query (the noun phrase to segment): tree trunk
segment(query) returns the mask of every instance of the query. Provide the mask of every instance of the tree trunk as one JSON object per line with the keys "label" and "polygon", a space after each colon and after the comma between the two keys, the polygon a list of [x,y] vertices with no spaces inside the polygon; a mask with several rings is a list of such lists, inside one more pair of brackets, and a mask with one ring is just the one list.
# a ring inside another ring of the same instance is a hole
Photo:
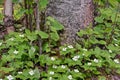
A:
{"label": "tree trunk", "polygon": [[13,32],[14,30],[13,16],[13,5],[12,0],[5,0],[4,5],[4,25],[6,29],[7,33]]}
{"label": "tree trunk", "polygon": [[[35,19],[36,21],[35,20],[36,24],[36,30],[40,31],[40,18],[39,5],[39,0],[35,0],[36,6],[34,11],[35,15]],[[39,50],[39,54],[42,54],[42,40],[39,36],[38,38],[38,42]]]}
{"label": "tree trunk", "polygon": [[89,25],[93,23],[93,17],[94,17],[93,15],[94,13],[93,0],[50,0],[50,2],[48,6],[47,13],[46,12],[47,16],[51,16],[53,17],[65,26],[64,32],[63,33],[63,37],[61,38],[61,42],[62,46],[64,44],[75,44],[76,40],[78,40],[79,39],[76,34],[76,32],[77,32],[81,29],[83,29]]}

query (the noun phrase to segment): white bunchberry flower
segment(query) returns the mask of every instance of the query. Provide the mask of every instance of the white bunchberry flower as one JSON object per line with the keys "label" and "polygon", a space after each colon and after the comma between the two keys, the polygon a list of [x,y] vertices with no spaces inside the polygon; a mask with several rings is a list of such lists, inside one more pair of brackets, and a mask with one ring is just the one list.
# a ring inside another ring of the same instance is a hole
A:
{"label": "white bunchberry flower", "polygon": [[68,48],[70,48],[70,49],[74,47],[71,45],[69,45]]}
{"label": "white bunchberry flower", "polygon": [[24,37],[24,35],[22,34],[18,35],[21,37]]}
{"label": "white bunchberry flower", "polygon": [[0,79],[0,80],[4,80],[2,79]]}
{"label": "white bunchberry flower", "polygon": [[112,53],[112,50],[109,50],[110,53]]}
{"label": "white bunchberry flower", "polygon": [[114,59],[115,64],[116,63],[119,63],[119,60],[118,59]]}
{"label": "white bunchberry flower", "polygon": [[15,39],[13,38],[8,39],[11,41],[12,41]]}
{"label": "white bunchberry flower", "polygon": [[0,47],[2,44],[2,42],[0,42]]}
{"label": "white bunchberry flower", "polygon": [[22,72],[18,72],[18,74],[22,74]]}
{"label": "white bunchberry flower", "polygon": [[118,46],[118,44],[115,44],[115,46]]}
{"label": "white bunchberry flower", "polygon": [[74,72],[78,73],[80,71],[78,69],[74,69]]}
{"label": "white bunchberry flower", "polygon": [[67,67],[65,65],[61,65],[61,68],[65,69]]}
{"label": "white bunchberry flower", "polygon": [[77,55],[73,57],[79,59],[80,57],[81,56]]}
{"label": "white bunchberry flower", "polygon": [[6,77],[8,78],[6,79],[10,80],[13,80],[14,78],[14,77],[10,75]]}
{"label": "white bunchberry flower", "polygon": [[77,61],[80,57],[78,54],[76,57],[75,55],[72,59],[75,61]]}
{"label": "white bunchberry flower", "polygon": [[79,60],[78,59],[73,57],[72,59],[75,61]]}
{"label": "white bunchberry flower", "polygon": [[54,75],[54,72],[52,71],[49,72],[50,75]]}
{"label": "white bunchberry flower", "polygon": [[19,31],[22,31],[22,29],[19,29]]}
{"label": "white bunchberry flower", "polygon": [[35,74],[33,70],[29,71],[29,73],[31,76]]}
{"label": "white bunchberry flower", "polygon": [[88,62],[87,64],[90,66],[92,63]]}
{"label": "white bunchberry flower", "polygon": [[50,60],[55,61],[55,58],[53,57],[50,58],[52,59]]}
{"label": "white bunchberry flower", "polygon": [[12,53],[17,54],[18,54],[18,51],[16,50]]}
{"label": "white bunchberry flower", "polygon": [[69,74],[68,79],[71,80],[73,79],[71,74],[70,76]]}
{"label": "white bunchberry flower", "polygon": [[88,50],[84,48],[83,50],[86,51]]}
{"label": "white bunchberry flower", "polygon": [[52,77],[49,77],[49,80],[52,80]]}
{"label": "white bunchberry flower", "polygon": [[67,49],[68,48],[63,48],[62,51],[66,51]]}
{"label": "white bunchberry flower", "polygon": [[55,65],[53,65],[53,68],[56,69],[58,67]]}
{"label": "white bunchberry flower", "polygon": [[98,63],[99,62],[98,59],[94,59],[94,62]]}
{"label": "white bunchberry flower", "polygon": [[83,53],[82,55],[84,56],[86,54]]}

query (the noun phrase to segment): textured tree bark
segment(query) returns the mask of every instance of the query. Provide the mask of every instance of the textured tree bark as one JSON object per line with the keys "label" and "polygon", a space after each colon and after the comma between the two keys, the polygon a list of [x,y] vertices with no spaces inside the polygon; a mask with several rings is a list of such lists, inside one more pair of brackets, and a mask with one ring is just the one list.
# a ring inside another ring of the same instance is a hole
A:
{"label": "textured tree bark", "polygon": [[[36,30],[39,30],[40,32],[40,17],[39,4],[39,0],[35,0],[36,6],[34,12],[35,12],[34,15],[35,13],[36,26]],[[39,36],[38,38],[38,42],[39,50],[39,54],[42,54],[42,40]]]}
{"label": "textured tree bark", "polygon": [[65,26],[65,28],[63,33],[63,37],[61,38],[61,42],[62,46],[64,44],[74,44],[78,38],[76,34],[76,32],[77,32],[81,29],[83,29],[89,25],[93,23],[94,11],[93,0],[49,0],[50,2],[49,4],[46,12],[47,16],[51,16],[58,20],[61,23]]}
{"label": "textured tree bark", "polygon": [[4,26],[6,27],[7,33],[13,32],[14,30],[14,25],[13,21],[14,23],[13,18],[13,5],[12,0],[5,0],[4,5]]}

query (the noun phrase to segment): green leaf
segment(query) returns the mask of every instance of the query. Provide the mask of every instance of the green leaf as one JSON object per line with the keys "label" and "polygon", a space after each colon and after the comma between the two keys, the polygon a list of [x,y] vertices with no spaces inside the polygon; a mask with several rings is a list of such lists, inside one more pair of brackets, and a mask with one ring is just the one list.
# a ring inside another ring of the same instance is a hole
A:
{"label": "green leaf", "polygon": [[50,32],[51,38],[52,39],[55,41],[58,41],[59,40],[59,36],[57,32],[52,32],[51,34]]}
{"label": "green leaf", "polygon": [[101,17],[97,17],[96,16],[95,21],[99,23],[103,23],[103,18]]}
{"label": "green leaf", "polygon": [[49,37],[50,36],[46,33],[42,31],[38,31],[38,35],[43,39],[45,39]]}
{"label": "green leaf", "polygon": [[34,47],[31,47],[31,50],[30,48],[28,54],[29,52],[29,56],[30,58],[34,58],[35,56],[35,51],[36,51]]}
{"label": "green leaf", "polygon": [[26,63],[28,68],[29,67],[33,67],[33,65],[34,65],[32,61],[28,61]]}
{"label": "green leaf", "polygon": [[2,67],[0,68],[0,72],[3,72],[8,73],[14,70],[14,68],[10,68]]}
{"label": "green leaf", "polygon": [[98,80],[106,80],[106,77],[102,76],[100,76],[99,75]]}
{"label": "green leaf", "polygon": [[48,2],[48,0],[39,0],[39,4],[40,10],[44,10],[47,6]]}
{"label": "green leaf", "polygon": [[[51,27],[54,27],[50,29],[53,29],[54,28],[56,30],[61,30],[65,27],[63,25],[53,18],[51,17],[47,17],[47,19],[50,23]],[[51,30],[53,31],[55,30]]]}

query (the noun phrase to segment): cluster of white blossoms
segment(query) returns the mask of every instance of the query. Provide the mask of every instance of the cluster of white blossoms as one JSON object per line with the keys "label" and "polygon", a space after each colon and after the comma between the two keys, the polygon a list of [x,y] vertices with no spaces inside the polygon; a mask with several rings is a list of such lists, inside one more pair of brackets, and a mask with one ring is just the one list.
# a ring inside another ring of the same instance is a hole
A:
{"label": "cluster of white blossoms", "polygon": [[112,53],[112,50],[109,50],[109,53]]}
{"label": "cluster of white blossoms", "polygon": [[64,69],[67,67],[65,65],[61,65],[61,68]]}
{"label": "cluster of white blossoms", "polygon": [[18,74],[22,74],[24,72],[18,72]]}
{"label": "cluster of white blossoms", "polygon": [[50,60],[55,61],[55,58],[53,57],[50,58],[52,59]]}
{"label": "cluster of white blossoms", "polygon": [[18,36],[23,37],[24,37],[24,34],[21,34]]}
{"label": "cluster of white blossoms", "polygon": [[88,50],[84,48],[83,50],[86,51]]}
{"label": "cluster of white blossoms", "polygon": [[82,55],[85,56],[84,52]]}
{"label": "cluster of white blossoms", "polygon": [[80,71],[78,69],[74,69],[74,72],[78,73]]}
{"label": "cluster of white blossoms", "polygon": [[80,57],[81,56],[77,55],[72,58],[74,61],[77,61]]}
{"label": "cluster of white blossoms", "polygon": [[49,72],[50,75],[54,75],[54,72],[52,71]]}
{"label": "cluster of white blossoms", "polygon": [[90,66],[92,63],[88,62],[87,64]]}
{"label": "cluster of white blossoms", "polygon": [[12,53],[17,54],[20,52],[16,50]]}
{"label": "cluster of white blossoms", "polygon": [[73,79],[71,74],[70,76],[69,74],[68,79],[71,80]]}
{"label": "cluster of white blossoms", "polygon": [[0,42],[0,47],[2,44],[2,42]]}
{"label": "cluster of white blossoms", "polygon": [[115,64],[116,63],[120,63],[118,59],[114,59]]}
{"label": "cluster of white blossoms", "polygon": [[61,51],[66,51],[68,46],[69,50],[70,49],[74,48],[72,47],[74,46],[70,45],[61,49],[63,50]]}
{"label": "cluster of white blossoms", "polygon": [[29,72],[29,73],[31,76],[35,74],[36,73],[32,70],[30,71]]}
{"label": "cluster of white blossoms", "polygon": [[63,48],[62,51],[66,51],[67,49],[68,48]]}
{"label": "cluster of white blossoms", "polygon": [[69,45],[68,48],[72,49],[74,47],[71,45]]}
{"label": "cluster of white blossoms", "polygon": [[10,75],[6,77],[8,78],[6,79],[10,80],[13,80],[14,78],[14,77]]}
{"label": "cluster of white blossoms", "polygon": [[55,65],[53,65],[52,68],[56,69],[58,67]]}
{"label": "cluster of white blossoms", "polygon": [[94,62],[97,63],[100,61],[98,59],[94,59]]}

